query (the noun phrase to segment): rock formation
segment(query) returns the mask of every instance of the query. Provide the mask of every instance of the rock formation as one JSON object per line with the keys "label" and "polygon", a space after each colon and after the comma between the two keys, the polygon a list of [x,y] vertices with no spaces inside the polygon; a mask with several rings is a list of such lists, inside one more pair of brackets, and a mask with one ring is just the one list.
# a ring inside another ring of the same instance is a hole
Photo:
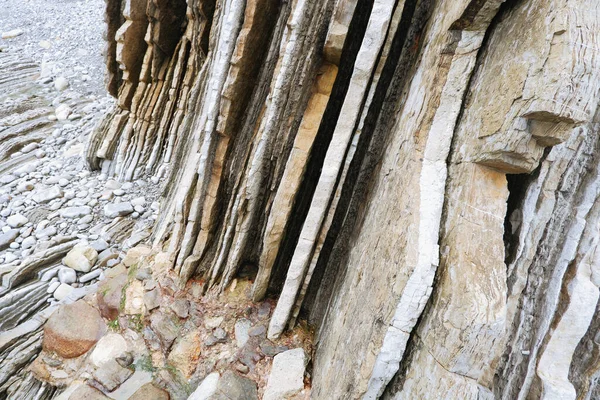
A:
{"label": "rock formation", "polygon": [[[169,304],[194,287],[200,297],[219,299],[249,275],[251,301],[274,301],[265,337],[277,343],[302,320],[314,328],[310,397],[317,399],[590,399],[599,398],[600,256],[595,256],[600,237],[600,57],[600,4],[592,0],[364,0],[298,0],[290,3],[271,0],[106,0],[108,91],[118,99],[93,130],[84,149],[88,167],[121,182],[144,181],[160,193],[153,225],[144,227],[144,236],[130,236],[133,223],[114,242],[129,240],[126,250],[149,236],[154,261],[147,263],[163,291],[171,274],[178,280],[163,299]],[[178,320],[188,318],[187,306],[177,303],[167,314],[163,305],[146,319],[161,349],[170,350],[169,360],[189,379],[197,368],[184,355],[198,352],[203,330],[180,335]],[[124,259],[121,274],[105,282],[98,303],[104,318],[148,313],[159,305],[146,285],[147,277],[125,283],[125,267],[134,272],[137,265]],[[224,386],[256,392],[256,383],[229,370],[221,375],[205,366],[202,371],[207,377],[192,396],[231,396]],[[20,125],[0,131],[0,158],[13,141],[34,141],[39,131]],[[128,222],[134,203],[106,204],[103,210],[115,233]],[[62,257],[77,244],[66,239],[47,250],[45,257]],[[3,276],[3,286],[10,288],[24,275],[16,268]],[[235,324],[237,347],[248,349],[239,332],[251,329],[252,322]],[[207,340],[221,344],[227,334],[214,329]],[[41,347],[39,323],[27,340]],[[12,164],[0,164],[0,175],[9,172]],[[8,228],[0,243],[14,241]],[[19,268],[37,269],[26,259]],[[278,392],[269,380],[269,397]],[[300,390],[302,383],[296,375],[293,386]]]}

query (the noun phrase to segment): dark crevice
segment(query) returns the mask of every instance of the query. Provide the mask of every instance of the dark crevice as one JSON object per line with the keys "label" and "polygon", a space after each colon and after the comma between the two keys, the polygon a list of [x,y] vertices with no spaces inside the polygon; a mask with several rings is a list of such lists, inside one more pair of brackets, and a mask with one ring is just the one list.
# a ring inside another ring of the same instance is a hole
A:
{"label": "dark crevice", "polygon": [[309,209],[321,172],[322,167],[349,85],[357,55],[364,36],[373,4],[373,0],[358,2],[351,22],[349,26],[347,35],[342,52],[338,73],[325,111],[308,160],[306,172],[299,188],[297,197],[292,208],[291,215],[292,215],[285,228],[286,233],[282,241],[279,252],[275,261],[269,285],[268,293],[275,294],[280,292],[303,225]]}
{"label": "dark crevice", "polygon": [[529,185],[532,181],[536,179],[539,172],[539,167],[532,175],[526,174],[507,174],[506,176],[509,194],[507,201],[507,208],[504,223],[504,233],[503,237],[505,246],[505,264],[508,266],[514,259],[516,255],[516,250],[522,218],[522,203]]}
{"label": "dark crevice", "polygon": [[429,16],[432,1],[411,0],[404,3],[401,18],[371,104],[368,111],[358,145],[342,190],[341,199],[315,269],[304,306],[304,314],[309,313],[309,321],[319,328],[323,326],[330,301],[339,290],[346,272],[347,259],[354,234],[360,229],[368,197],[387,142],[388,142],[399,100],[421,48],[420,36]]}

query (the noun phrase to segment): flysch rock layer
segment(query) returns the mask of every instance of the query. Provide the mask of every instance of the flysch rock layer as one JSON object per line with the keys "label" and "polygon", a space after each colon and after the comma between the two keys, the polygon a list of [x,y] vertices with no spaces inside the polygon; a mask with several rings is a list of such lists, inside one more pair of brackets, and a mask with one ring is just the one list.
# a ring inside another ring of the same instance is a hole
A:
{"label": "flysch rock layer", "polygon": [[[600,5],[594,0],[363,0],[299,0],[291,3],[268,0],[106,0],[108,90],[116,99],[87,139],[78,144],[93,175],[81,171],[76,179],[91,190],[73,198],[68,186],[34,175],[45,167],[20,148],[43,141],[57,123],[64,124],[80,112],[77,101],[58,101],[51,110],[37,104],[25,114],[16,104],[1,112],[0,177],[9,190],[2,192],[1,301],[8,306],[0,342],[1,358],[26,347],[29,360],[42,346],[41,325],[55,303],[68,302],[81,287],[69,283],[79,272],[60,269],[61,261],[75,246],[95,246],[70,226],[97,226],[97,237],[108,242],[86,274],[100,268],[99,310],[113,321],[137,323],[152,354],[152,365],[173,364],[188,386],[167,384],[155,370],[152,381],[175,398],[246,395],[246,399],[285,390],[271,382],[252,357],[274,357],[276,348],[309,324],[314,330],[309,391],[303,390],[304,371],[294,370],[294,395],[323,399],[440,399],[579,399],[600,397],[598,386],[599,210],[598,152],[600,84]],[[194,302],[225,300],[242,283],[249,314],[222,328],[220,316],[194,316]],[[127,382],[150,383],[123,370],[124,356],[110,361],[87,382],[100,392],[129,391]],[[12,78],[19,69],[25,79],[34,74],[35,66],[1,56],[0,84],[17,93],[22,84]],[[54,392],[22,372],[15,393]],[[53,227],[57,216],[61,235],[41,247],[27,236]],[[222,357],[211,367],[197,350],[206,344],[223,347]],[[27,364],[23,357],[4,366],[0,389],[8,391],[9,375]],[[144,240],[150,245],[140,257],[120,258],[117,251],[134,247]],[[52,304],[19,320],[18,306]],[[30,276],[56,269],[63,281],[34,279]],[[25,203],[53,209],[46,213],[30,212]],[[101,181],[105,188],[93,200],[92,185]],[[42,355],[34,376],[43,379]],[[226,356],[234,344],[245,350]],[[56,89],[70,90],[57,80]]]}

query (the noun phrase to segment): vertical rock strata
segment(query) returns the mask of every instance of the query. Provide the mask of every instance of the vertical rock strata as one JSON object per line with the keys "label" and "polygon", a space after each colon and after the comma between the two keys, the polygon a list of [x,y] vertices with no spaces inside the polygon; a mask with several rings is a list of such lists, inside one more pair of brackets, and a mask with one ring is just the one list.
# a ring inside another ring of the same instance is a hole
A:
{"label": "vertical rock strata", "polygon": [[166,251],[182,285],[192,277],[200,277],[205,291],[223,291],[241,269],[257,270],[252,293],[255,301],[271,296],[278,298],[267,335],[275,339],[302,317],[317,327],[311,396],[318,399],[435,398],[571,399],[597,397],[598,267],[599,215],[598,103],[600,99],[600,6],[594,0],[445,0],[300,0],[288,3],[269,0],[190,0],[186,1],[131,0],[107,2],[109,88],[119,101],[93,133],[85,153],[90,166],[125,181],[147,176],[162,189],[164,201],[153,234],[154,245]]}

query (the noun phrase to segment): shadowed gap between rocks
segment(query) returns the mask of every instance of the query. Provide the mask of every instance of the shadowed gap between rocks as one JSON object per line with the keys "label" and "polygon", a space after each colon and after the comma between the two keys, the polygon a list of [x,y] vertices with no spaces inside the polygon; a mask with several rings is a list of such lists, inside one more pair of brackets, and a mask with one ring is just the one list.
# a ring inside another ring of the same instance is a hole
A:
{"label": "shadowed gap between rocks", "polygon": [[342,52],[338,74],[333,88],[307,163],[306,172],[298,191],[299,195],[295,201],[291,213],[295,217],[290,219],[285,229],[285,234],[279,252],[275,261],[269,284],[268,295],[277,295],[281,290],[303,225],[309,210],[314,192],[318,183],[323,163],[349,86],[358,52],[366,29],[373,4],[373,0],[359,2],[349,26],[348,33]]}

